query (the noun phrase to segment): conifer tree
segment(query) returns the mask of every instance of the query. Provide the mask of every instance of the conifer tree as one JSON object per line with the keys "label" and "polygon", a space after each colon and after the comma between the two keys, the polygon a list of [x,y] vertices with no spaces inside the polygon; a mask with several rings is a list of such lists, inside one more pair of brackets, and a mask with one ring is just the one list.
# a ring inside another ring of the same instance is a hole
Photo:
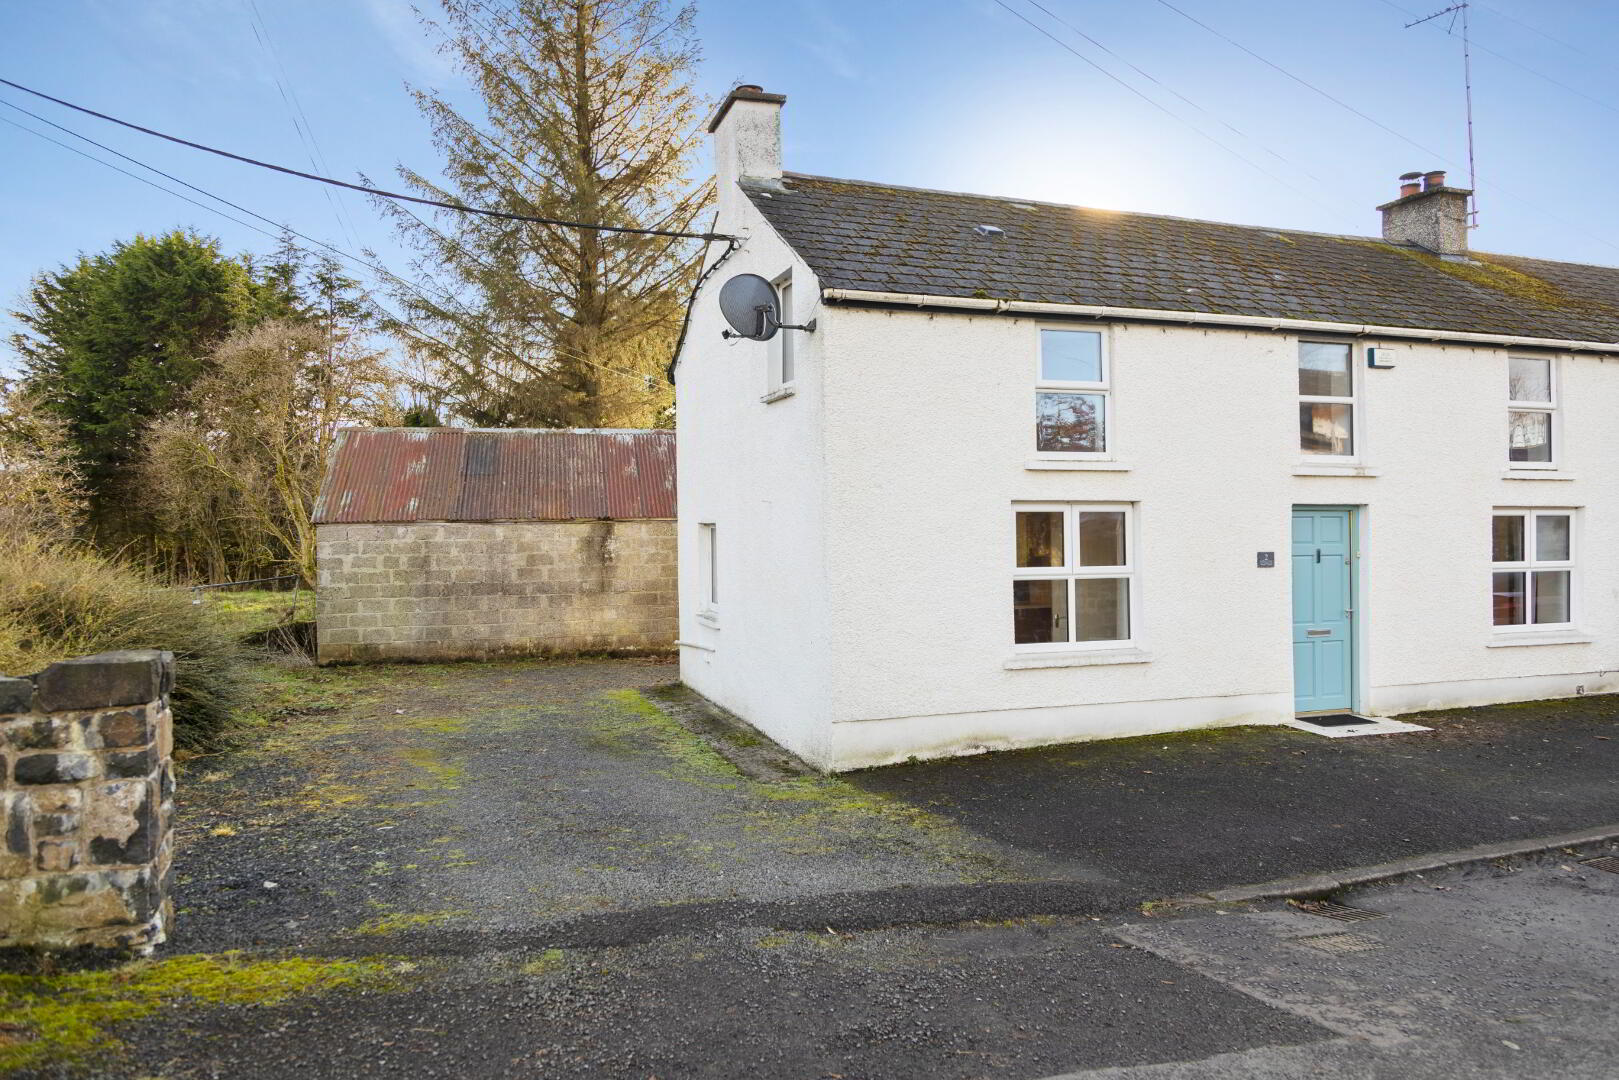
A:
{"label": "conifer tree", "polygon": [[[399,171],[410,188],[428,197],[527,215],[624,226],[687,231],[710,198],[710,186],[692,178],[701,105],[690,84],[698,52],[692,35],[693,8],[655,0],[445,0],[445,22],[429,24],[482,98],[477,116],[458,111],[437,90],[411,90],[445,158],[441,181],[407,168]],[[461,419],[477,426],[649,426],[667,419],[670,391],[659,376],[673,344],[697,252],[691,240],[595,232],[444,212],[425,217],[405,207],[381,202],[418,255],[419,289],[400,289],[395,298],[407,314],[394,328],[436,375],[430,391]]]}

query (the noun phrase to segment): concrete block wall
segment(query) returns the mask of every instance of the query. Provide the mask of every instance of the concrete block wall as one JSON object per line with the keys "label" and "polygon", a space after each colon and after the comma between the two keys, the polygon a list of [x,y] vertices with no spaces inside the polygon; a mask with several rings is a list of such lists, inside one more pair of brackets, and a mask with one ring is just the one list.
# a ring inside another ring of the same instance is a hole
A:
{"label": "concrete block wall", "polygon": [[675,524],[670,520],[320,525],[317,536],[317,640],[319,661],[478,659],[496,656],[606,650],[661,650],[671,648],[677,633]]}
{"label": "concrete block wall", "polygon": [[0,679],[0,893],[0,948],[149,950],[163,939],[172,914],[166,888],[172,853],[172,722],[168,701],[173,675],[173,654],[146,650],[106,653],[53,665],[34,676]]}

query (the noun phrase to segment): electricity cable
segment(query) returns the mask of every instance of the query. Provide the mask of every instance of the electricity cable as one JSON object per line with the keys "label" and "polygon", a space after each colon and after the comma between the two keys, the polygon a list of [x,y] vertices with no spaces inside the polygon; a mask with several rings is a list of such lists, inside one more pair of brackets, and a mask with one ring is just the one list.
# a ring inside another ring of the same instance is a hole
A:
{"label": "electricity cable", "polygon": [[543,217],[469,206],[390,191],[335,179],[259,160],[158,131],[64,100],[1,77],[0,83],[70,109],[152,136],[239,162],[325,184],[357,191],[372,196],[426,205],[457,212],[539,224],[622,234],[661,236],[685,239],[735,241],[733,237],[720,234],[609,225]]}
{"label": "electricity cable", "polygon": [[[424,300],[433,302],[418,286],[378,265],[353,255],[340,248],[297,231],[291,227],[159,169],[1,98],[0,103],[34,119],[242,213],[271,225],[280,232],[272,232],[187,196],[40,132],[1,116],[1,121],[71,152],[268,237],[279,240],[286,235],[294,236],[325,249],[354,265],[368,270],[393,282]],[[637,382],[644,382],[647,376],[624,371],[583,357],[575,357],[589,365]],[[451,343],[433,339],[435,343],[452,351],[466,352]]]}
{"label": "electricity cable", "polygon": [[1306,190],[1291,185],[1282,177],[1207,132],[1083,53],[1003,0],[995,0],[996,4],[1120,86],[1244,163],[1292,191],[1298,192],[1329,211],[1333,208]]}

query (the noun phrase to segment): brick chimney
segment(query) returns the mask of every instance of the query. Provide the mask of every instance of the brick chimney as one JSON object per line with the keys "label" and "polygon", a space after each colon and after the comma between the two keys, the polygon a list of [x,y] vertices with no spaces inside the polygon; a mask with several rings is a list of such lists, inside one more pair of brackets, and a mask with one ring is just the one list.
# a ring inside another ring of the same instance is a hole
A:
{"label": "brick chimney", "polygon": [[1401,176],[1400,197],[1377,208],[1382,214],[1382,233],[1385,240],[1395,244],[1414,246],[1446,259],[1466,259],[1468,250],[1467,235],[1468,228],[1467,207],[1472,190],[1446,186],[1444,171],[1431,171],[1424,173],[1408,173]]}

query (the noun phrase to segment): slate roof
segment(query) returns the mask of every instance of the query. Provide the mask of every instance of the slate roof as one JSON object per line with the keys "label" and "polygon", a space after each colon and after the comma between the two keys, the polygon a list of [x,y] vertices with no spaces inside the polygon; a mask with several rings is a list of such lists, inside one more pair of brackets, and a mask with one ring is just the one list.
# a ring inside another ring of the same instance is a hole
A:
{"label": "slate roof", "polygon": [[462,522],[673,518],[675,514],[675,443],[673,431],[613,429],[433,429],[347,428],[339,430],[327,476],[314,508],[315,521],[323,523]]}
{"label": "slate roof", "polygon": [[[900,187],[787,173],[781,182],[748,180],[742,186],[766,219],[815,271],[822,287],[1286,318],[1595,342],[1619,342],[1619,268],[1476,253],[1470,263],[1449,262],[1374,238],[1329,235]],[[999,227],[1001,236],[981,236],[973,230],[978,224]]]}

